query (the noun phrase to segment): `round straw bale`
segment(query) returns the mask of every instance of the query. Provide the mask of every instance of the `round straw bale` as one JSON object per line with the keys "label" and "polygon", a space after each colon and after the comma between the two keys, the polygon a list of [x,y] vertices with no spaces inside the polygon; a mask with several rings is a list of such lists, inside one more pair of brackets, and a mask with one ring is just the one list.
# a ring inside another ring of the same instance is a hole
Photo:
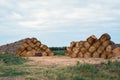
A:
{"label": "round straw bale", "polygon": [[115,57],[120,55],[120,47],[118,47],[112,50],[113,54]]}
{"label": "round straw bale", "polygon": [[66,51],[64,52],[65,56],[70,56],[72,53],[68,51]]}
{"label": "round straw bale", "polygon": [[109,45],[106,47],[106,51],[110,53],[112,52],[112,47],[113,46]]}
{"label": "round straw bale", "polygon": [[86,48],[82,47],[81,49],[80,47],[80,51],[83,53],[85,53],[87,51]]}
{"label": "round straw bale", "polygon": [[42,56],[47,56],[48,54],[46,52],[42,52]]}
{"label": "round straw bale", "polygon": [[79,48],[80,47],[80,43],[78,42],[76,42],[76,46],[75,47]]}
{"label": "round straw bale", "polygon": [[66,50],[70,52],[72,51],[72,48],[71,47],[67,47]]}
{"label": "round straw bale", "polygon": [[107,40],[110,40],[111,38],[109,34],[106,33],[102,35],[99,39],[102,43],[103,42]]}
{"label": "round straw bale", "polygon": [[97,50],[97,51],[99,54],[103,52],[105,48],[102,46],[100,46]]}
{"label": "round straw bale", "polygon": [[90,46],[89,42],[84,42],[84,46],[86,49],[90,49],[89,48],[91,45]]}
{"label": "round straw bale", "polygon": [[77,58],[77,56],[78,54],[73,52],[71,55],[71,58]]}
{"label": "round straw bale", "polygon": [[107,47],[109,44],[110,46],[110,40],[107,40],[103,42],[102,45],[102,46]]}
{"label": "round straw bale", "polygon": [[86,52],[85,54],[84,52],[84,58],[91,58],[92,57],[90,52]]}
{"label": "round straw bale", "polygon": [[87,38],[87,42],[90,42],[88,43],[92,45],[97,39],[95,36],[96,35],[93,35]]}
{"label": "round straw bale", "polygon": [[83,58],[84,56],[85,55],[81,52],[78,53],[78,58]]}
{"label": "round straw bale", "polygon": [[75,47],[76,43],[77,42],[72,41],[70,44],[71,49],[72,48]]}
{"label": "round straw bale", "polygon": [[32,42],[35,44],[39,41],[35,38],[32,38]]}
{"label": "round straw bale", "polygon": [[89,49],[89,52],[92,53],[96,51],[96,48],[93,46],[92,45]]}
{"label": "round straw bale", "polygon": [[107,59],[107,58],[106,54],[102,54],[101,57],[102,58]]}
{"label": "round straw bale", "polygon": [[96,52],[94,52],[92,57],[95,58],[100,58],[100,54],[99,54]]}
{"label": "round straw bale", "polygon": [[93,46],[96,48],[98,48],[101,44],[99,40],[96,40],[94,44],[93,42]]}

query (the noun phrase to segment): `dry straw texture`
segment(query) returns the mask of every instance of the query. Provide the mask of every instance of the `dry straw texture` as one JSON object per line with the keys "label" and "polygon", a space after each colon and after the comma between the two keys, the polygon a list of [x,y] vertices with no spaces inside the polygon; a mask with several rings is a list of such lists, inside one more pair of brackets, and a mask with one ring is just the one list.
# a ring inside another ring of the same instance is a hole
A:
{"label": "dry straw texture", "polygon": [[38,56],[53,56],[54,54],[47,46],[43,44],[35,38],[27,38],[16,42],[1,46],[0,47],[0,53],[4,53],[2,54],[9,53],[16,54],[16,55],[25,57]]}
{"label": "dry straw texture", "polygon": [[81,58],[100,58],[109,59],[113,57],[115,57],[119,55],[120,55],[120,44],[115,44],[112,40],[111,42],[111,38],[109,34],[106,33],[104,34],[98,39],[93,35],[87,38],[86,41],[74,42],[76,41],[71,42],[70,45],[65,52],[65,55],[68,56],[72,57],[73,58],[78,58],[76,57]]}

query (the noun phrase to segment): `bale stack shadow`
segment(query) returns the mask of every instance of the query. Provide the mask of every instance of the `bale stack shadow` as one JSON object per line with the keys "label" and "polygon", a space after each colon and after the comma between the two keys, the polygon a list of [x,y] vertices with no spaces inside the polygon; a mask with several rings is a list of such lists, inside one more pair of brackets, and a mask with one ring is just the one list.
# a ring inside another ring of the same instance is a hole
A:
{"label": "bale stack shadow", "polygon": [[113,57],[115,57],[119,55],[120,55],[120,44],[115,44],[112,40],[111,42],[111,38],[109,34],[106,33],[104,34],[98,39],[94,36],[96,35],[93,35],[87,38],[86,41],[81,41],[77,42],[73,41],[71,42],[69,47],[66,48],[65,55],[68,56],[72,57],[73,58],[100,58],[109,59]]}
{"label": "bale stack shadow", "polygon": [[35,38],[25,38],[27,39],[23,39],[19,41],[12,43],[1,46],[0,47],[0,53],[6,54],[7,53],[15,54],[16,55],[25,57],[40,56],[52,56],[55,54],[48,48],[49,47],[43,44]]}

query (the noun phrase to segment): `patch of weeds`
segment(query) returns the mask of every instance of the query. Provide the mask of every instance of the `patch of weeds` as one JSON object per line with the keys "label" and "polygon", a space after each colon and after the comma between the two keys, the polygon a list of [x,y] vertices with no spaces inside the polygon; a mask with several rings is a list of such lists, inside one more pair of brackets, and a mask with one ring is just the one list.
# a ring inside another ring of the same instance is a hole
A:
{"label": "patch of weeds", "polygon": [[57,77],[56,80],[66,80],[66,78],[64,74],[63,73],[59,73],[58,75],[57,73]]}
{"label": "patch of weeds", "polygon": [[27,59],[17,56],[13,54],[0,54],[0,61],[1,61],[8,65],[17,65],[25,63],[27,60]]}
{"label": "patch of weeds", "polygon": [[39,79],[28,77],[30,78],[25,78],[25,80],[37,80]]}
{"label": "patch of weeds", "polygon": [[77,75],[75,76],[74,76],[72,80],[86,80],[79,75]]}
{"label": "patch of weeds", "polygon": [[13,68],[6,68],[0,67],[0,72],[2,72],[2,74],[0,74],[1,77],[12,76],[18,76],[30,74],[28,72],[17,70],[19,69]]}

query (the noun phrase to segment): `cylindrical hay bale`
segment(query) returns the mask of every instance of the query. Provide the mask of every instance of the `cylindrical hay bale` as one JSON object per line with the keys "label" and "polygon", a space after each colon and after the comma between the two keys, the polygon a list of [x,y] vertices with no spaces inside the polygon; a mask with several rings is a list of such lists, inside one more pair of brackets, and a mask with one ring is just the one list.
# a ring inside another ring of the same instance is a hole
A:
{"label": "cylindrical hay bale", "polygon": [[31,42],[30,44],[29,42],[29,46],[33,48],[37,45],[33,45],[35,44]]}
{"label": "cylindrical hay bale", "polygon": [[87,49],[89,49],[90,46],[89,42],[84,42],[84,47]]}
{"label": "cylindrical hay bale", "polygon": [[107,59],[107,58],[106,54],[102,54],[101,57],[102,58]]}
{"label": "cylindrical hay bale", "polygon": [[29,51],[32,50],[32,49],[29,45],[26,49]]}
{"label": "cylindrical hay bale", "polygon": [[72,52],[72,48],[71,47],[67,47],[66,49],[68,52]]}
{"label": "cylindrical hay bale", "polygon": [[46,50],[48,47],[47,46],[42,44],[40,47],[44,50]]}
{"label": "cylindrical hay bale", "polygon": [[27,43],[24,43],[23,46],[20,47],[25,48],[29,46]]}
{"label": "cylindrical hay bale", "polygon": [[46,51],[42,48],[41,47],[39,51],[41,52],[41,53]]}
{"label": "cylindrical hay bale", "polygon": [[71,55],[71,58],[77,58],[78,54],[73,52]]}
{"label": "cylindrical hay bale", "polygon": [[103,42],[107,40],[110,40],[111,38],[109,34],[106,33],[102,35],[99,39],[102,43]]}
{"label": "cylindrical hay bale", "polygon": [[41,50],[40,49],[40,47],[36,46],[34,49],[37,51]]}
{"label": "cylindrical hay bale", "polygon": [[93,46],[92,45],[89,49],[89,52],[92,53],[96,51],[96,48]]}
{"label": "cylindrical hay bale", "polygon": [[79,48],[73,48],[72,55],[71,56],[72,58],[76,58],[79,52]]}
{"label": "cylindrical hay bale", "polygon": [[20,55],[21,56],[25,57],[25,56],[27,52],[25,49]]}
{"label": "cylindrical hay bale", "polygon": [[54,54],[55,53],[51,52],[47,55],[50,56],[54,56]]}
{"label": "cylindrical hay bale", "polygon": [[83,45],[85,41],[81,41],[78,43],[82,46]]}
{"label": "cylindrical hay bale", "polygon": [[71,49],[73,47],[75,47],[76,43],[77,42],[72,41],[70,44]]}
{"label": "cylindrical hay bale", "polygon": [[52,51],[48,48],[47,48],[45,52],[49,53],[50,52]]}
{"label": "cylindrical hay bale", "polygon": [[105,51],[101,54],[105,54],[108,55],[112,53]]}
{"label": "cylindrical hay bale", "polygon": [[86,52],[85,54],[84,52],[84,58],[91,58],[91,53],[90,52]]}
{"label": "cylindrical hay bale", "polygon": [[100,54],[99,54],[96,52],[94,52],[92,56],[94,58],[100,58]]}
{"label": "cylindrical hay bale", "polygon": [[80,47],[80,43],[78,42],[76,42],[76,46],[75,47],[79,48]]}
{"label": "cylindrical hay bale", "polygon": [[83,58],[84,56],[85,55],[81,52],[78,53],[78,58]]}
{"label": "cylindrical hay bale", "polygon": [[100,46],[97,50],[98,54],[100,54],[104,51],[104,47],[102,46]]}
{"label": "cylindrical hay bale", "polygon": [[85,53],[87,51],[86,48],[82,47],[81,49],[80,47],[80,51],[83,53]]}
{"label": "cylindrical hay bale", "polygon": [[111,54],[107,55],[107,59],[109,59],[113,57],[113,56],[112,52]]}
{"label": "cylindrical hay bale", "polygon": [[26,52],[25,58],[26,57],[34,56],[34,53],[31,51],[30,51]]}
{"label": "cylindrical hay bale", "polygon": [[48,54],[46,52],[42,52],[42,56],[47,56]]}
{"label": "cylindrical hay bale", "polygon": [[26,48],[22,46],[17,50],[22,51],[26,50],[24,49]]}
{"label": "cylindrical hay bale", "polygon": [[120,47],[118,47],[112,50],[113,53],[113,56],[117,57],[115,56],[120,56]]}
{"label": "cylindrical hay bale", "polygon": [[29,44],[30,42],[31,44],[31,40],[32,39],[29,38],[25,39],[25,43]]}
{"label": "cylindrical hay bale", "polygon": [[102,46],[107,47],[109,44],[110,46],[110,40],[107,40],[103,42],[102,45]]}
{"label": "cylindrical hay bale", "polygon": [[94,35],[90,36],[88,39],[87,37],[87,42],[90,42],[88,43],[92,45],[97,39],[95,36],[96,35]]}
{"label": "cylindrical hay bale", "polygon": [[34,56],[35,56],[36,50],[32,49],[31,51],[33,55]]}
{"label": "cylindrical hay bale", "polygon": [[68,51],[66,51],[64,52],[65,56],[70,56],[72,53]]}
{"label": "cylindrical hay bale", "polygon": [[99,40],[96,40],[94,44],[93,42],[93,46],[96,48],[98,48],[101,44]]}
{"label": "cylindrical hay bale", "polygon": [[80,49],[81,48],[75,48],[77,47],[73,48],[73,50],[71,51],[78,53]]}
{"label": "cylindrical hay bale", "polygon": [[31,42],[31,39],[30,38],[26,38],[25,40],[26,44],[27,42]]}
{"label": "cylindrical hay bale", "polygon": [[35,45],[39,47],[41,44],[42,43],[38,41],[38,43],[37,41]]}
{"label": "cylindrical hay bale", "polygon": [[113,46],[109,45],[106,47],[106,51],[110,53],[112,52],[112,47]]}
{"label": "cylindrical hay bale", "polygon": [[39,41],[35,38],[32,38],[32,42],[35,44]]}

